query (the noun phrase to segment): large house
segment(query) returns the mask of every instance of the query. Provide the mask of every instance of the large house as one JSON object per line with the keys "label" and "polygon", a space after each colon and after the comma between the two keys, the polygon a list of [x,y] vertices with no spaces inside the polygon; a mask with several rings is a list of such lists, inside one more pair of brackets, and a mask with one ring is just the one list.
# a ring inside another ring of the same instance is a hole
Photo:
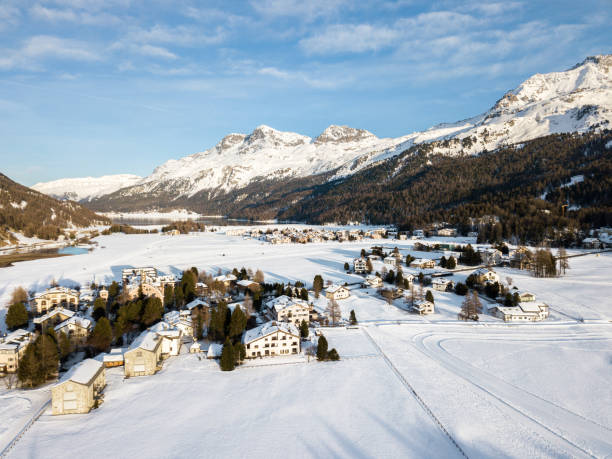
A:
{"label": "large house", "polygon": [[367,260],[362,257],[358,257],[360,258],[356,258],[353,260],[353,264],[354,272],[358,274],[365,273],[367,270]]}
{"label": "large house", "polygon": [[76,311],[78,307],[80,298],[80,292],[74,289],[59,286],[47,289],[43,292],[38,294],[33,297],[30,303],[30,308],[34,314],[42,314],[58,306]]}
{"label": "large house", "polygon": [[455,237],[457,234],[457,230],[454,228],[444,228],[437,230],[437,236],[451,237]]}
{"label": "large house", "polygon": [[492,309],[492,313],[497,317],[504,320],[506,322],[520,322],[539,321],[543,320],[549,316],[549,308],[547,304],[530,301],[530,302],[519,303],[518,306],[513,306],[509,307],[503,306],[498,306]]}
{"label": "large house", "polygon": [[55,332],[58,333],[64,332],[73,342],[80,344],[84,344],[87,340],[92,330],[92,324],[91,320],[83,317],[73,316],[55,326]]}
{"label": "large house", "polygon": [[424,269],[430,269],[435,267],[435,261],[432,259],[426,259],[420,258],[414,260],[410,263],[410,267]]}
{"label": "large house", "polygon": [[449,279],[441,277],[440,277],[433,279],[432,284],[434,290],[443,292],[447,291],[453,287],[453,281]]}
{"label": "large house", "polygon": [[155,267],[140,267],[138,268],[126,268],[122,270],[122,282],[124,283],[128,282],[131,278],[135,277],[139,277],[143,278],[147,277],[152,278],[158,278],[158,273]]}
{"label": "large house", "polygon": [[156,373],[161,368],[162,354],[162,339],[155,331],[145,330],[133,341],[129,348],[124,354],[124,373],[126,377],[151,375]]}
{"label": "large house", "polygon": [[19,329],[12,332],[5,337],[0,339],[0,374],[13,373],[17,371],[20,359],[23,355],[28,345],[32,339],[32,333],[26,330]]}
{"label": "large house", "polygon": [[167,323],[162,321],[149,328],[149,330],[158,334],[162,341],[161,352],[162,357],[179,355],[182,342],[182,331],[178,328],[174,327]]}
{"label": "large house", "polygon": [[94,359],[86,359],[81,362],[70,369],[51,389],[52,395],[52,414],[54,415],[87,413],[96,405],[96,401],[101,400],[101,394],[105,386],[105,370],[102,362]]}
{"label": "large house", "polygon": [[371,275],[366,276],[364,283],[362,284],[364,288],[378,288],[382,287],[383,283],[382,279],[380,277],[371,274]]}
{"label": "large house", "polygon": [[413,305],[412,308],[415,312],[421,315],[426,315],[435,313],[434,312],[434,303],[431,302],[426,300],[416,300]]}
{"label": "large house", "polygon": [[502,259],[502,252],[494,248],[487,248],[481,247],[477,249],[483,264],[488,265],[496,265],[501,263]]}
{"label": "large house", "polygon": [[396,257],[397,256],[392,255],[385,257],[383,260],[384,264],[388,265],[395,268],[402,262]]}
{"label": "large house", "polygon": [[471,274],[475,277],[476,283],[483,285],[490,283],[500,282],[500,277],[496,272],[491,269],[485,268],[480,268],[476,270]]}
{"label": "large house", "polygon": [[331,285],[326,288],[326,298],[331,299],[337,300],[344,299],[348,298],[350,295],[350,291],[346,287],[334,284]]}
{"label": "large house", "polygon": [[266,305],[273,319],[280,322],[291,322],[298,326],[300,325],[302,321],[309,323],[310,307],[305,301],[295,298],[290,298],[286,295],[282,295],[267,302]]}
{"label": "large house", "polygon": [[57,307],[59,308],[54,309],[39,317],[34,318],[33,321],[34,324],[40,326],[41,329],[45,329],[49,326],[54,326],[71,318],[77,313],[68,309],[61,307]]}
{"label": "large house", "polygon": [[245,279],[244,279],[237,282],[236,285],[239,291],[245,293],[248,291],[252,293],[259,291],[261,287],[259,283],[251,280]]}
{"label": "large house", "polygon": [[168,323],[171,326],[181,330],[182,334],[185,336],[191,337],[194,336],[194,330],[192,316],[192,312],[189,310],[182,310],[180,311],[170,311],[164,315],[164,322]]}
{"label": "large house", "polygon": [[252,358],[259,357],[298,354],[300,351],[300,337],[297,328],[291,323],[271,321],[256,328],[246,331],[243,335],[242,341],[246,349],[246,358]]}

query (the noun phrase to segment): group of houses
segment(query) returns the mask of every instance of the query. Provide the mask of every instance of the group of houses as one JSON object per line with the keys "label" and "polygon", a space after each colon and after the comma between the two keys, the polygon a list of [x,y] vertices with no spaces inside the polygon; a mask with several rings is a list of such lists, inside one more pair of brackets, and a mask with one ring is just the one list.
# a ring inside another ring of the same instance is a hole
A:
{"label": "group of houses", "polygon": [[268,229],[264,230],[256,228],[246,228],[230,229],[226,231],[226,235],[231,236],[241,236],[247,238],[252,238],[268,242],[272,244],[299,243],[315,243],[327,241],[359,241],[367,238],[374,239],[381,239],[397,233],[383,228],[379,228],[370,230],[350,229],[352,230],[344,229],[334,230],[323,228],[299,228],[287,227],[285,228]]}
{"label": "group of houses", "polygon": [[517,306],[496,306],[490,310],[493,315],[507,322],[525,322],[540,321],[546,319],[549,315],[549,306],[546,304],[541,302],[537,302],[534,294],[528,292],[524,292],[519,294],[520,301]]}
{"label": "group of houses", "polygon": [[179,280],[173,275],[160,275],[155,267],[140,267],[138,268],[126,268],[122,270],[122,278],[123,288],[129,299],[137,298],[141,293],[145,296],[154,297],[158,298],[163,301],[164,295],[164,290],[167,285],[174,286]]}

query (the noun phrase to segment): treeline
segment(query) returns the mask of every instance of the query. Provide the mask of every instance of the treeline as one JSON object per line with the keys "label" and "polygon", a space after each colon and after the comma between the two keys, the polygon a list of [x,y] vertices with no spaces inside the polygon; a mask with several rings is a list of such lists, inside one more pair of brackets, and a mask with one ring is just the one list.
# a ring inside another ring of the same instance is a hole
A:
{"label": "treeline", "polygon": [[158,230],[156,229],[151,230],[136,228],[126,224],[112,224],[109,228],[105,229],[102,233],[104,235],[109,235],[114,233],[135,234],[141,234],[158,233]]}
{"label": "treeline", "polygon": [[166,232],[174,230],[178,230],[182,234],[187,234],[191,232],[201,232],[205,231],[206,226],[202,223],[191,220],[186,220],[184,221],[178,221],[162,227],[161,231]]}
{"label": "treeline", "polygon": [[87,227],[96,224],[106,224],[111,222],[106,218],[97,214],[77,203],[70,201],[60,201],[19,184],[0,173],[0,235],[7,235],[9,230],[22,232],[27,237],[36,237],[49,240],[54,240],[64,233],[64,229],[72,226]]}

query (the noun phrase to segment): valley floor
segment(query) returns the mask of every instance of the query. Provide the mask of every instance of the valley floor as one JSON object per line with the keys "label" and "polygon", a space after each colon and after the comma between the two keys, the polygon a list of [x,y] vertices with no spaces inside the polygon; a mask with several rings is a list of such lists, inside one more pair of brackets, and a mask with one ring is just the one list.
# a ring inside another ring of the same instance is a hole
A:
{"label": "valley floor", "polygon": [[[536,279],[514,269],[497,270],[551,306],[551,319],[533,324],[508,324],[485,314],[481,323],[465,323],[455,320],[462,299],[452,293],[434,292],[437,314],[423,318],[407,312],[401,300],[388,304],[371,291],[353,289],[350,299],[339,301],[345,319],[354,308],[361,327],[324,329],[330,345],[340,352],[340,362],[308,362],[306,358],[280,357],[253,361],[229,373],[219,371],[218,363],[186,353],[166,361],[163,370],[155,376],[124,379],[122,369],[108,369],[104,404],[87,415],[51,417],[48,409],[16,444],[7,457],[56,457],[68,454],[78,457],[175,457],[198,456],[229,457],[460,457],[462,451],[469,457],[606,457],[612,454],[612,316],[612,253],[571,259],[567,276],[556,279]],[[63,282],[110,282],[123,267],[149,265],[174,273],[193,266],[210,270],[247,267],[263,269],[267,281],[310,281],[316,273],[334,281],[354,283],[362,278],[343,272],[342,265],[379,241],[274,246],[236,237],[206,233],[198,236],[118,235],[98,238],[99,248],[88,254],[22,263],[0,271],[0,293],[3,303],[14,286],[42,289],[52,277]],[[31,391],[0,391],[0,451],[18,430],[5,425],[23,425],[48,396],[48,388]],[[404,254],[411,249],[412,241],[383,241],[387,246],[398,246]],[[462,281],[466,274],[456,274],[453,279]]]}

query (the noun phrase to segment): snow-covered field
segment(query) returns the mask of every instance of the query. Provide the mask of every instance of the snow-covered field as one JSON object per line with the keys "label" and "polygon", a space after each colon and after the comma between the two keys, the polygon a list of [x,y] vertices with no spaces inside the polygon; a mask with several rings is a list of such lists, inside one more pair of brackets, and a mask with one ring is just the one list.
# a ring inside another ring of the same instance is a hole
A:
{"label": "snow-covered field", "polygon": [[[206,456],[221,457],[455,457],[461,454],[430,414],[434,415],[469,457],[606,457],[612,455],[612,320],[612,253],[573,258],[566,276],[558,279],[536,279],[518,270],[499,269],[503,279],[509,275],[520,289],[531,291],[551,306],[551,319],[540,323],[510,325],[486,315],[480,324],[457,322],[456,317],[462,299],[451,293],[434,292],[437,313],[423,318],[408,313],[401,299],[390,305],[373,292],[353,287],[351,298],[339,301],[344,318],[354,309],[362,328],[324,330],[331,347],[338,348],[342,361],[323,363],[288,357],[257,361],[229,373],[220,372],[217,363],[186,354],[166,361],[163,371],[154,376],[123,380],[121,369],[108,371],[104,405],[88,415],[52,417],[47,411],[18,442],[8,457],[60,456],[125,457],[141,456],[164,457]],[[0,270],[0,302],[3,306],[15,285],[40,291],[53,277],[62,284],[117,281],[123,267],[149,265],[171,274],[193,266],[211,271],[245,267],[264,270],[267,280],[311,282],[315,274],[336,282],[358,282],[362,277],[344,273],[342,265],[373,245],[398,246],[404,255],[412,247],[413,241],[371,241],[337,243],[273,245],[218,233],[177,236],[116,234],[97,238],[98,248],[87,254],[21,263]],[[46,388],[33,391],[0,391],[0,450],[44,401]],[[463,280],[468,272],[455,274],[454,280]],[[415,398],[413,388],[429,411]],[[433,251],[419,256],[438,257]]]}

